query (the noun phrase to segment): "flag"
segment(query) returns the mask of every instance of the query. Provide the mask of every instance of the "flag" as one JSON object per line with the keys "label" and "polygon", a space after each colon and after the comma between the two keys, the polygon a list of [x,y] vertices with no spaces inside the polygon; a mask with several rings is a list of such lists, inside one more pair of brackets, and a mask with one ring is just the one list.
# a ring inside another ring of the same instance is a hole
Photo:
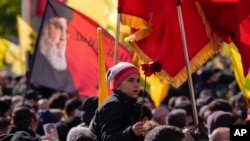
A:
{"label": "flag", "polygon": [[246,83],[245,84],[246,88],[250,91],[250,72],[248,72],[248,74],[246,78]]}
{"label": "flag", "polygon": [[[159,107],[162,102],[167,96],[167,94],[169,86],[167,81],[156,76],[156,75],[152,75],[148,77],[147,76],[146,82],[148,85],[149,86],[148,91],[150,96],[153,101],[155,106],[158,107]],[[140,69],[140,72],[141,76],[144,76],[144,72]]]}
{"label": "flag", "polygon": [[[162,79],[155,75],[150,75],[152,76],[147,77],[146,82],[147,86],[146,90],[147,90],[153,102],[156,107],[160,106],[161,102],[167,97],[167,93],[169,88],[169,82],[168,84],[167,80]],[[141,67],[140,64],[142,64],[142,60],[139,59],[137,55],[138,54],[134,54],[133,59],[133,64],[137,65],[139,69],[141,75],[143,80],[145,81],[145,77],[142,76],[145,76],[144,72]]]}
{"label": "flag", "polygon": [[[224,41],[228,43],[234,43],[238,49],[240,54],[241,54],[242,65],[243,65],[244,76],[246,76],[249,71],[250,65],[250,57],[249,59],[248,54],[250,51],[250,39],[249,41],[250,33],[250,8],[249,10],[250,5],[250,1],[246,0],[223,0],[225,1],[217,0],[211,0],[210,2],[206,1],[200,1],[200,4],[206,16],[206,18],[210,25],[214,33],[215,33]],[[229,11],[227,10],[230,9]]]}
{"label": "flag", "polygon": [[[126,39],[137,53],[139,57],[146,63],[153,61],[159,61],[162,65],[163,68],[161,72],[156,74],[169,81],[173,86],[178,87],[185,82],[187,78],[187,74],[184,56],[180,29],[177,12],[177,7],[174,0],[164,1],[166,0],[157,0],[159,1],[149,0],[144,1],[136,0],[119,0],[118,6],[122,13],[121,16],[121,23],[128,25],[132,28],[132,35]],[[204,14],[200,6],[199,6],[194,3],[182,3],[182,11],[187,43],[188,53],[191,71],[193,73],[202,65],[214,54],[219,50],[219,45],[213,35],[208,23],[205,18],[200,18]]]}
{"label": "flag", "polygon": [[[36,5],[36,16],[41,17],[42,17],[46,4],[47,0],[37,0]],[[58,2],[62,2],[62,3],[66,1],[64,0],[57,0]]]}
{"label": "flag", "polygon": [[5,63],[4,58],[5,60],[5,55],[7,48],[7,47],[3,40],[0,38],[0,70],[2,70],[4,66],[4,61]]}
{"label": "flag", "polygon": [[3,46],[3,48],[7,48],[5,54],[5,60],[6,64],[11,66],[11,72],[17,75],[21,75],[25,74],[24,70],[23,68],[25,67],[24,56],[22,56],[20,47],[14,43],[13,43],[10,41],[6,39],[2,38],[0,38],[0,41]]}
{"label": "flag", "polygon": [[25,21],[18,15],[17,16],[17,26],[19,38],[20,46],[22,51],[24,52],[28,52],[32,53],[33,51],[34,41],[36,37],[36,33],[34,29]]}
{"label": "flag", "polygon": [[[117,0],[95,0],[94,5],[92,0],[67,0],[67,5],[75,9],[89,17],[90,17],[95,21],[98,23],[112,35],[115,36],[116,31],[117,17],[118,12],[117,9]],[[119,35],[120,37],[120,42],[126,36],[128,35],[130,31],[129,27],[124,25],[120,25]]]}
{"label": "flag", "polygon": [[[32,83],[35,83],[43,86],[52,88],[57,90],[71,93],[72,92],[76,92],[88,96],[98,96],[98,71],[99,73],[98,64],[98,41],[96,33],[96,29],[101,26],[86,16],[75,10],[59,2],[51,0],[47,0],[46,8],[44,14],[41,25],[36,46],[34,61],[32,69],[31,78]],[[113,65],[114,39],[106,30],[102,32],[104,50],[105,66],[110,67]],[[119,44],[119,49],[118,62],[123,61],[131,62],[132,54],[123,45]],[[53,38],[49,35],[54,35]],[[52,54],[52,49],[55,50]],[[58,43],[54,43],[55,40]],[[54,45],[53,47],[49,45]]]}
{"label": "flag", "polygon": [[46,3],[46,0],[37,0],[36,7],[36,16],[41,17],[43,14]]}
{"label": "flag", "polygon": [[106,74],[105,61],[103,49],[102,40],[102,30],[103,29],[99,28],[97,30],[98,35],[97,33],[98,39],[98,60],[99,76],[99,91],[98,102],[98,106],[100,106],[104,100],[108,97],[108,89],[105,74]]}
{"label": "flag", "polygon": [[237,48],[234,43],[226,44],[225,42],[223,46],[227,46],[227,47],[229,50],[230,54],[230,58],[232,67],[236,81],[245,98],[250,99],[250,90],[247,89],[245,83],[246,85],[246,78],[244,76],[243,71],[243,67],[241,62],[241,57],[240,53],[239,53]]}
{"label": "flag", "polygon": [[26,70],[26,65],[28,62],[28,58],[26,56],[27,53],[32,54],[33,52],[34,45],[36,37],[36,33],[31,26],[18,15],[17,14],[16,20],[17,18],[17,24],[18,34],[20,46],[20,55],[24,57],[21,58],[24,58],[24,63],[25,63],[22,67],[24,73],[22,74],[25,74]]}

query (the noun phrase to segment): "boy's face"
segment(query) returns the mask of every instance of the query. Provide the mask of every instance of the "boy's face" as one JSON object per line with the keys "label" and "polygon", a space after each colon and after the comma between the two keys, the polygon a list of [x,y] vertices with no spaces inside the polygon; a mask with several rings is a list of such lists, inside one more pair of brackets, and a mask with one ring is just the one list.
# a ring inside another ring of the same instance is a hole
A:
{"label": "boy's face", "polygon": [[137,99],[136,98],[138,97],[140,89],[140,75],[136,74],[133,74],[131,75],[124,80],[117,89],[128,95],[129,97]]}

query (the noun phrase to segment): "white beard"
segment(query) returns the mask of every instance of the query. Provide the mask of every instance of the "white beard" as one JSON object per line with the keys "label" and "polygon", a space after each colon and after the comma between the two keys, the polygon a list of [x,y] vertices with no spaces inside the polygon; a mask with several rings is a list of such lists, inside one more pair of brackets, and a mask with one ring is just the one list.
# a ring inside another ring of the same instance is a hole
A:
{"label": "white beard", "polygon": [[62,71],[66,69],[67,67],[66,59],[65,55],[66,49],[66,44],[63,40],[62,42],[63,46],[64,46],[62,50],[59,50],[56,46],[56,44],[52,42],[48,35],[48,33],[44,27],[44,31],[45,30],[42,35],[39,43],[41,52],[49,62],[55,70]]}

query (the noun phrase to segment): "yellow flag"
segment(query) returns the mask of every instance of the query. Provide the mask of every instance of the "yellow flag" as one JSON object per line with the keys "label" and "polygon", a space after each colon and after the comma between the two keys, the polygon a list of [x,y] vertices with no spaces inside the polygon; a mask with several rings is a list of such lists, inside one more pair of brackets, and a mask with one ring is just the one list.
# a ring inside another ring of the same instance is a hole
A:
{"label": "yellow flag", "polygon": [[13,43],[7,40],[2,38],[2,40],[0,37],[1,42],[3,42],[6,47],[7,45],[7,49],[5,55],[5,60],[6,64],[7,64],[11,65],[11,69],[12,73],[19,75],[24,75],[25,73],[25,60],[23,55],[22,55],[20,47]]}
{"label": "yellow flag", "polygon": [[234,74],[236,80],[239,87],[243,94],[245,98],[250,99],[250,89],[249,91],[246,87],[246,78],[244,76],[243,71],[243,67],[241,62],[242,62],[240,53],[239,53],[237,48],[234,43],[231,43],[225,46],[228,46],[230,54],[231,64],[232,62],[232,67]]}
{"label": "yellow flag", "polygon": [[[80,12],[89,17],[101,25],[106,30],[111,34],[114,36],[115,36],[116,27],[117,21],[117,0],[94,0],[96,1],[90,0],[67,0],[67,4],[68,6],[73,8]],[[130,34],[130,29],[129,27],[124,25],[120,25],[120,37],[122,38]],[[93,3],[94,1],[94,5]]]}
{"label": "yellow flag", "polygon": [[5,55],[7,48],[7,46],[1,38],[0,39],[0,68],[1,70],[4,66],[4,63]]}
{"label": "yellow flag", "polygon": [[[169,85],[167,81],[159,78],[159,77],[155,75],[152,75],[148,77],[147,76],[146,81],[147,85],[149,86],[148,91],[156,107],[159,107],[162,101],[166,98],[168,89],[169,89]],[[140,71],[140,73],[143,79],[145,79],[145,77],[144,73],[141,68]]]}
{"label": "yellow flag", "polygon": [[[159,78],[159,77],[155,75],[151,75],[151,76],[146,78],[146,81],[148,88],[145,89],[149,92],[149,93],[156,107],[159,107],[161,103],[166,97],[168,93],[167,93],[169,88],[169,84],[167,80]],[[132,63],[138,66],[144,63],[138,58],[137,54],[134,54],[133,58]],[[141,67],[139,67],[141,78],[145,80],[145,76],[143,71]]]}
{"label": "yellow flag", "polygon": [[99,75],[99,94],[98,101],[98,105],[99,107],[108,96],[108,91],[106,79],[105,75],[106,71],[105,64],[104,54],[102,40],[102,29],[100,28],[97,29],[98,37],[98,59]]}
{"label": "yellow flag", "polygon": [[18,15],[17,16],[17,26],[19,39],[20,45],[22,52],[26,52],[27,51],[31,53],[33,52],[33,49],[34,41],[36,37],[36,33],[30,25],[26,22]]}

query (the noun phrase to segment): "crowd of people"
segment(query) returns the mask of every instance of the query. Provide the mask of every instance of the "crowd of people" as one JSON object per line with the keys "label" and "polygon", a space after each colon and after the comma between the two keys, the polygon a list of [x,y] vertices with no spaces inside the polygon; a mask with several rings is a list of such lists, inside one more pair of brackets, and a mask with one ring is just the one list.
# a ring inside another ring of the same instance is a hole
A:
{"label": "crowd of people", "polygon": [[[62,92],[32,84],[27,85],[27,81],[25,76],[13,78],[5,76],[0,76],[0,85],[2,93],[0,97],[0,141],[37,141],[41,140],[56,141],[160,141],[164,140],[179,141],[199,141],[203,140],[212,141],[218,141],[229,140],[230,125],[242,125],[250,123],[250,111],[248,114],[248,103],[244,96],[238,87],[228,62],[225,58],[218,56],[204,65],[202,68],[192,75],[194,82],[195,102],[199,124],[198,129],[195,124],[194,113],[187,84],[183,84],[180,88],[175,88],[170,86],[167,97],[163,100],[160,106],[156,107],[149,94],[145,89],[140,86],[141,76],[138,68],[132,64],[127,62],[120,62],[107,70],[106,77],[112,93],[103,103],[102,105],[98,105],[98,97],[87,97],[81,94]],[[216,64],[216,60],[222,64],[223,68]]]}

